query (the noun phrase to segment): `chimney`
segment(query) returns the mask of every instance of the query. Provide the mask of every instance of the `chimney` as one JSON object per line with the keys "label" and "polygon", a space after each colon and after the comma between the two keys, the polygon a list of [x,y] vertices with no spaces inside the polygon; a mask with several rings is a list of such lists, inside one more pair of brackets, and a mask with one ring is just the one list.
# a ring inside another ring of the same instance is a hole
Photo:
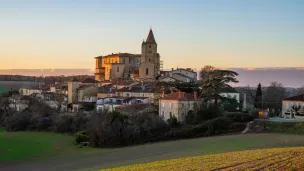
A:
{"label": "chimney", "polygon": [[197,100],[198,99],[198,95],[197,91],[194,91],[194,100]]}

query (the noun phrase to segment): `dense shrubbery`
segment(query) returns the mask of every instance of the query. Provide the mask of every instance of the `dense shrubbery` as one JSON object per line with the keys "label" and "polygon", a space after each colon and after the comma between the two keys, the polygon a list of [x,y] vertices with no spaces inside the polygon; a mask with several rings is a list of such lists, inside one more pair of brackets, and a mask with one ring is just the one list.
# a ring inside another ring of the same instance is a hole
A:
{"label": "dense shrubbery", "polygon": [[88,129],[88,133],[90,138],[91,144],[98,147],[108,147],[128,145],[147,142],[152,141],[160,134],[169,130],[169,126],[158,116],[152,113],[142,114],[131,116],[126,116],[116,112],[110,113],[105,112],[103,113],[97,113],[93,116],[91,118],[89,122],[90,128]]}
{"label": "dense shrubbery", "polygon": [[81,132],[77,132],[75,136],[75,142],[78,143],[85,142],[89,141],[89,138],[85,132],[86,131],[79,131]]}
{"label": "dense shrubbery", "polygon": [[198,124],[204,121],[205,121],[222,116],[223,112],[223,110],[221,107],[211,104],[210,105],[206,105],[196,106],[194,110],[195,111],[189,111],[186,117],[186,123],[189,124]]}
{"label": "dense shrubbery", "polygon": [[259,116],[259,110],[257,109],[253,110],[252,109],[249,113],[249,115],[250,115],[255,118],[258,118]]}
{"label": "dense shrubbery", "polygon": [[7,131],[32,130],[45,131],[52,131],[56,132],[76,134],[75,138],[75,142],[80,143],[88,140],[92,146],[101,147],[113,147],[137,144],[142,143],[169,140],[173,140],[185,138],[190,138],[215,135],[219,134],[242,131],[245,127],[245,123],[252,120],[254,117],[248,114],[240,113],[229,113],[223,114],[223,110],[217,106],[212,105],[206,106],[195,107],[194,111],[190,111],[186,117],[186,124],[182,124],[178,123],[176,118],[172,117],[166,122],[156,114],[150,113],[126,116],[116,112],[111,113],[105,112],[99,113],[93,112],[89,114],[80,113],[76,114],[59,114],[54,110],[50,109],[36,101],[32,101],[32,105],[28,110],[21,112],[16,112],[8,110],[0,110],[0,126],[6,128]]}
{"label": "dense shrubbery", "polygon": [[236,112],[234,113],[226,113],[225,116],[226,117],[233,119],[235,122],[248,122],[253,120],[254,118],[254,117],[250,115],[245,113],[240,113]]}

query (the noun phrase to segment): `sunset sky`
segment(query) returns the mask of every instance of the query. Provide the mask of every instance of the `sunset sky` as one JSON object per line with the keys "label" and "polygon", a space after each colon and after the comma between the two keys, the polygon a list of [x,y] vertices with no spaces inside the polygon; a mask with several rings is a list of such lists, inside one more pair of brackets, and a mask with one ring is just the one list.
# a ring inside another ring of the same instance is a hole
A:
{"label": "sunset sky", "polygon": [[142,41],[147,37],[148,31],[152,27],[158,46],[158,50],[164,63],[164,68],[185,67],[200,68],[207,64],[219,67],[245,67],[249,68],[258,67],[301,67],[304,63],[304,0],[186,0],[153,0],[148,1],[142,0],[111,0],[107,1],[99,0],[0,0],[0,69],[10,69],[73,68],[94,68],[94,57],[118,52],[139,53]]}

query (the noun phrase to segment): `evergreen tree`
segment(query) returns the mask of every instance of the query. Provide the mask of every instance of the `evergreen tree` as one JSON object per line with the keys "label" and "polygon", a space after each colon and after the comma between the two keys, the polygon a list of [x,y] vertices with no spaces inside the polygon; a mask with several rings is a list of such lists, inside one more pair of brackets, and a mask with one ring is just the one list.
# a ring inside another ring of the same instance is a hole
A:
{"label": "evergreen tree", "polygon": [[254,107],[260,109],[262,108],[262,91],[261,84],[259,83],[257,88],[255,97],[254,102]]}

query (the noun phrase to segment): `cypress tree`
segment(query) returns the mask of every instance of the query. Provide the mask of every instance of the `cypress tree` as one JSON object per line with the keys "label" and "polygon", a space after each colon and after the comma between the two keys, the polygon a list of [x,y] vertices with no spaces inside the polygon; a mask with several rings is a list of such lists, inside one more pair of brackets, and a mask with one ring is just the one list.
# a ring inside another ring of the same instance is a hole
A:
{"label": "cypress tree", "polygon": [[262,91],[261,84],[259,83],[257,88],[255,97],[254,102],[254,106],[255,108],[262,109]]}

